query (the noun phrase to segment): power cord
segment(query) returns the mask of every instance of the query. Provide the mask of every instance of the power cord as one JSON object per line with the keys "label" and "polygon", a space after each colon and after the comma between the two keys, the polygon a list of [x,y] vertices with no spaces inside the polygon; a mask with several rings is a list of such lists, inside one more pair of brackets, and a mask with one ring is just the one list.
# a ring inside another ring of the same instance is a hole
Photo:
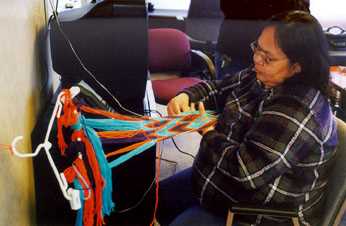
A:
{"label": "power cord", "polygon": [[144,193],[138,202],[132,206],[128,208],[121,210],[117,211],[117,213],[125,213],[132,210],[136,208],[142,203],[149,192],[155,183],[156,179],[154,175],[154,178],[151,183],[149,187]]}
{"label": "power cord", "polygon": [[56,0],[55,10],[58,14],[58,8],[59,0]]}
{"label": "power cord", "polygon": [[189,156],[193,159],[195,159],[195,156],[189,153],[182,151],[177,145],[173,137],[171,139],[176,149],[181,153]]}
{"label": "power cord", "polygon": [[[49,0],[50,5],[52,10],[53,10],[53,14],[56,21],[56,23],[60,33],[64,36],[63,37],[68,44],[72,52],[83,69],[96,83],[98,85],[105,91],[122,110],[136,116],[141,117],[143,116],[124,107],[114,95],[99,81],[97,79],[93,73],[85,66],[79,55],[75,49],[71,41],[62,28],[58,16],[57,8],[58,4],[58,0],[56,0],[56,7],[54,8],[52,1],[53,0]],[[122,210],[119,210],[118,213],[124,213],[132,210],[136,208],[142,203],[149,192],[155,183],[155,176],[147,190],[146,190],[141,198],[137,203],[130,207]],[[184,154],[188,155],[194,159],[195,157],[189,153],[183,151],[178,147],[173,138],[172,139],[172,140],[174,144],[178,151]],[[150,110],[150,112],[154,112],[159,114],[162,117],[161,113],[155,110]],[[166,161],[171,162],[175,164],[177,162],[173,161],[164,159]],[[48,24],[52,21],[51,20],[50,18]],[[160,156],[162,156],[162,152],[161,151]]]}
{"label": "power cord", "polygon": [[95,76],[85,65],[78,54],[69,38],[63,30],[61,26],[61,24],[59,20],[57,11],[55,10],[53,5],[52,0],[49,0],[49,2],[53,11],[53,14],[56,21],[57,26],[60,32],[65,40],[68,44],[72,52],[76,58],[82,68],[96,83],[100,87],[105,91],[120,108],[126,112],[136,116],[141,117],[143,116],[124,107],[114,95],[99,81],[97,79]]}
{"label": "power cord", "polygon": [[[107,92],[107,94],[111,96],[113,100],[122,110],[136,116],[141,117],[143,116],[128,109],[124,107],[123,106],[119,101],[102,83],[98,81],[92,72],[85,66],[70,40],[62,28],[58,17],[58,13],[56,9],[53,5],[52,0],[49,0],[50,5],[54,15],[49,17],[48,26],[52,20],[53,16],[56,19],[57,26],[59,30],[59,31],[63,36],[63,37],[68,44],[71,50],[79,63],[83,69],[100,87]],[[130,207],[122,210],[119,210],[118,213],[124,213],[132,210],[136,208],[142,203],[149,192],[152,188],[155,183],[156,179],[155,176],[147,190],[145,191],[141,198],[137,203]]]}

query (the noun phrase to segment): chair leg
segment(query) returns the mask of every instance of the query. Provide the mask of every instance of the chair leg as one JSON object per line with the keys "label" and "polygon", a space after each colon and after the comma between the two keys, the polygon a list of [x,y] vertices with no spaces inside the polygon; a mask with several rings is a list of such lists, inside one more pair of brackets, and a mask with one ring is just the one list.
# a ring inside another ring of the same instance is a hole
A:
{"label": "chair leg", "polygon": [[299,221],[297,217],[294,217],[292,218],[293,226],[300,226],[300,225]]}
{"label": "chair leg", "polygon": [[234,213],[233,213],[230,211],[228,211],[227,221],[226,222],[226,226],[232,226],[233,224]]}

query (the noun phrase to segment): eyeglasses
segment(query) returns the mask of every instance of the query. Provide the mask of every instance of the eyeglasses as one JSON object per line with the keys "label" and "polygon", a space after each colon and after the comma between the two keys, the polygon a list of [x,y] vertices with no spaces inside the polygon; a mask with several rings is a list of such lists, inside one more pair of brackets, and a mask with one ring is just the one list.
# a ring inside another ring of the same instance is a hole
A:
{"label": "eyeglasses", "polygon": [[261,58],[262,62],[266,65],[268,65],[272,63],[278,61],[285,60],[288,58],[281,58],[279,59],[273,58],[269,56],[268,55],[265,50],[264,50],[259,46],[257,41],[255,41],[250,44],[250,47],[254,54],[258,54]]}

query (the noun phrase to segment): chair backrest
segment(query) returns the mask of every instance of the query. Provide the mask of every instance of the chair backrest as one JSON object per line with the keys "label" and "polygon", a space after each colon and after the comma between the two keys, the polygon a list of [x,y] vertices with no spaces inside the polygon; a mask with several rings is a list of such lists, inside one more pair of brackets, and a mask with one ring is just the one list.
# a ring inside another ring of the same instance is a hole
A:
{"label": "chair backrest", "polygon": [[218,0],[191,0],[188,12],[188,18],[196,17],[209,18],[219,18],[223,17],[223,15],[220,8],[220,1]]}
{"label": "chair backrest", "polygon": [[346,144],[346,123],[339,119],[335,119],[337,120],[338,142],[337,150],[335,158],[335,162],[331,174],[330,172],[329,182],[326,194],[326,201],[324,211],[324,215],[321,219],[322,221],[320,226],[326,226],[339,225],[338,223],[341,219],[345,210],[346,206],[345,198],[346,198]]}
{"label": "chair backrest", "polygon": [[176,29],[166,28],[156,28],[148,30],[148,43],[149,65],[149,69],[151,73],[160,72],[183,71],[189,68],[191,64],[191,54],[190,43],[186,34]]}
{"label": "chair backrest", "polygon": [[258,38],[263,27],[265,21],[253,20],[235,20],[227,19],[223,21],[223,22],[220,28],[217,49],[220,53],[225,54],[232,58],[232,60],[240,60],[247,64],[251,61],[252,57],[252,53],[250,47],[250,43]]}
{"label": "chair backrest", "polygon": [[[207,41],[211,43],[216,43],[218,37],[219,29],[223,19],[223,14],[220,8],[220,0],[191,0],[189,8],[187,17],[185,21],[186,25],[185,32],[191,37],[195,39],[203,41]],[[194,48],[200,48],[200,46],[192,44]],[[202,46],[201,50],[207,48]]]}

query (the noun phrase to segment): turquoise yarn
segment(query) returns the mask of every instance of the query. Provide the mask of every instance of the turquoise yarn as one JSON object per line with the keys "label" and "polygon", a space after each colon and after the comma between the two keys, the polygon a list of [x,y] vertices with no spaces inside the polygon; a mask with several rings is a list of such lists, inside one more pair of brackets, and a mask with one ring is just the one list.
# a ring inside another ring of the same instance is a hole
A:
{"label": "turquoise yarn", "polygon": [[88,121],[82,116],[80,118],[81,125],[82,124],[86,134],[93,146],[99,165],[101,173],[102,176],[105,182],[105,185],[102,191],[102,214],[105,214],[109,216],[113,210],[115,206],[114,202],[112,200],[112,173],[111,169],[108,165],[108,162],[104,153],[101,141],[97,134],[95,130],[88,125]]}

